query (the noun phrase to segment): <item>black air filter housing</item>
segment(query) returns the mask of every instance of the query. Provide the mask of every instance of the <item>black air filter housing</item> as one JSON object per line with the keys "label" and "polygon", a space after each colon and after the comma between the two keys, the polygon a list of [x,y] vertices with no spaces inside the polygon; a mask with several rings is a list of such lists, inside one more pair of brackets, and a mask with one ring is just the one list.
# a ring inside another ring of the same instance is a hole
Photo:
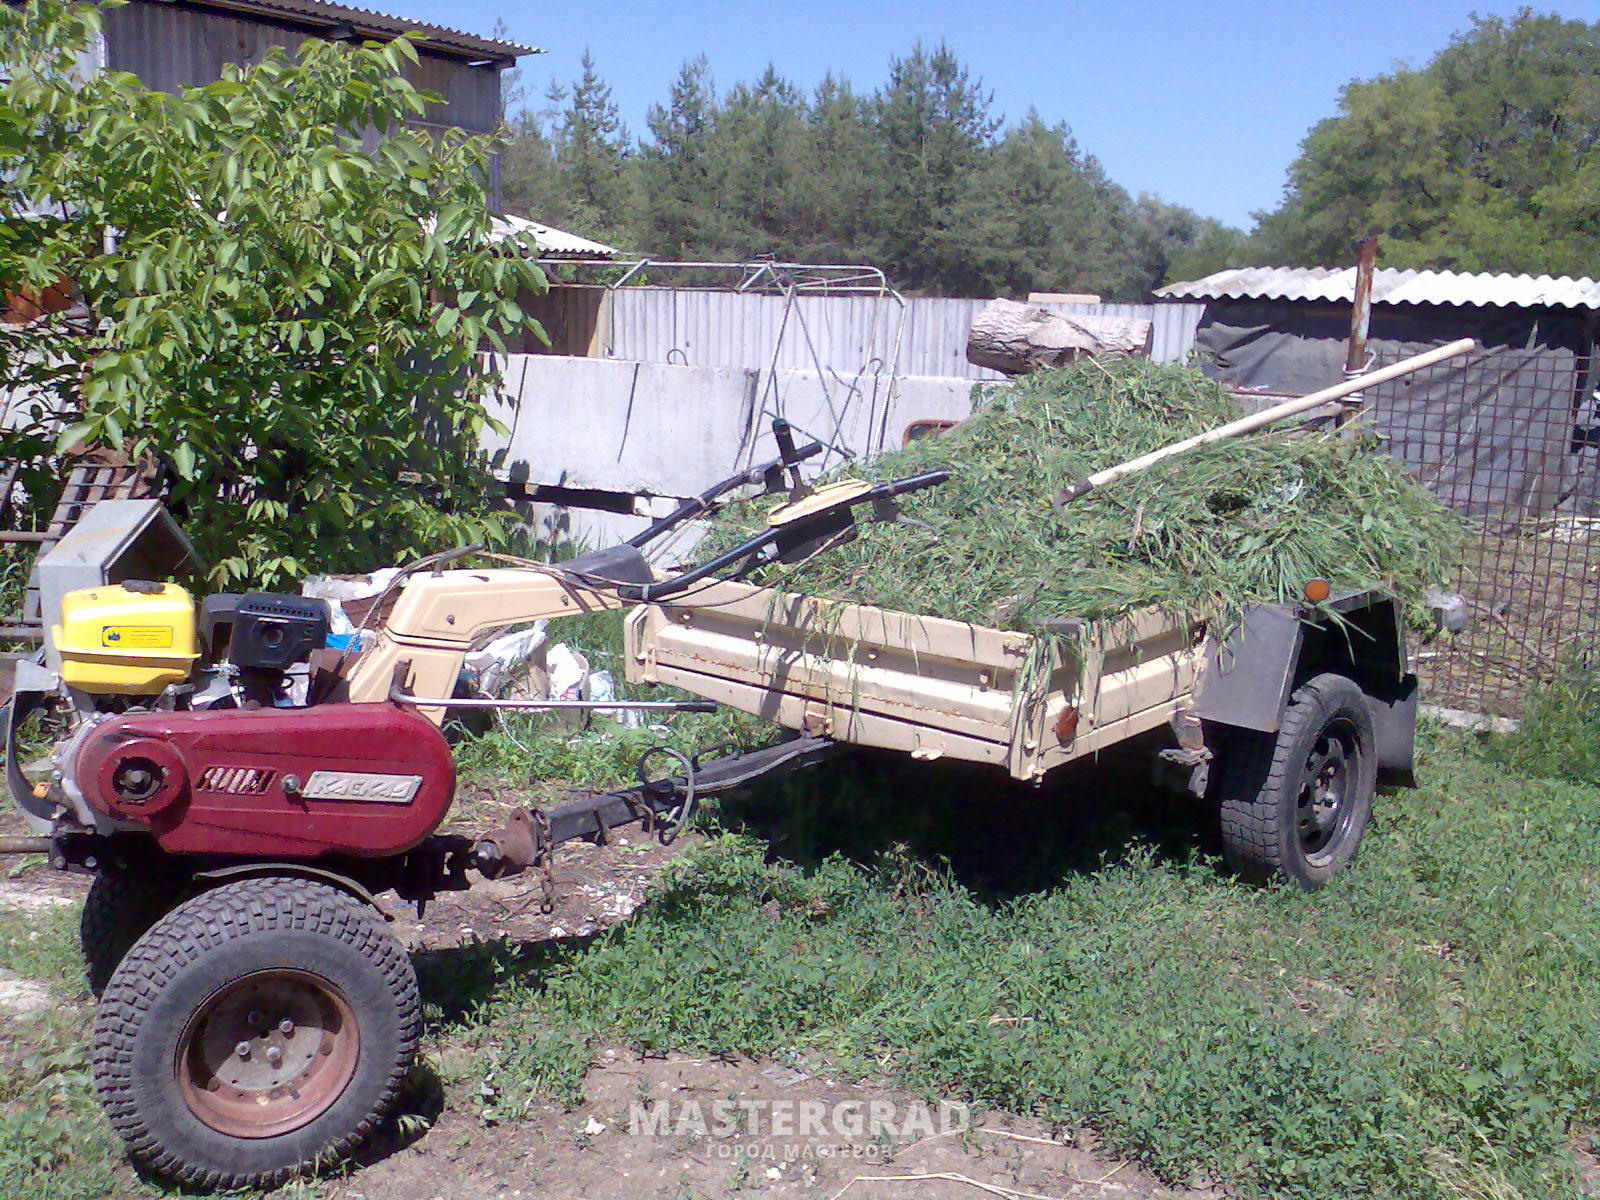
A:
{"label": "black air filter housing", "polygon": [[308,661],[312,652],[324,646],[330,629],[330,613],[326,601],[285,594],[251,593],[240,597],[234,618],[228,657],[235,666],[248,669],[285,670],[293,665]]}

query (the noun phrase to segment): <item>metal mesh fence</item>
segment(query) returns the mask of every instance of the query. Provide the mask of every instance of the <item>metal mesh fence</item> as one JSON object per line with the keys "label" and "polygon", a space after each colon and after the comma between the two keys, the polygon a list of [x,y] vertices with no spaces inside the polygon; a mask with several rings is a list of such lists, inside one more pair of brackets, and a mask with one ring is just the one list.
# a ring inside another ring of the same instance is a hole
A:
{"label": "metal mesh fence", "polygon": [[1465,534],[1452,587],[1466,601],[1469,623],[1464,632],[1428,639],[1414,650],[1425,703],[1475,712],[1517,717],[1529,688],[1549,679],[1570,664],[1590,662],[1600,644],[1600,425],[1589,361],[1566,349],[1484,351],[1368,390],[1365,417],[1390,451],[1462,518]]}

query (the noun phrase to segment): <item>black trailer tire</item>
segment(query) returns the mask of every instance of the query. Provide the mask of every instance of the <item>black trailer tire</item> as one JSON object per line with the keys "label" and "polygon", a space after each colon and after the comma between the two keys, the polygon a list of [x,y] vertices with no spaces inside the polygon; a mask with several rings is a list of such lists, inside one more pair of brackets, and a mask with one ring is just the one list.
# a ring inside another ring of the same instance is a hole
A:
{"label": "black trailer tire", "polygon": [[1353,858],[1370,816],[1377,778],[1376,743],[1370,706],[1358,685],[1338,674],[1321,674],[1301,685],[1292,695],[1276,735],[1234,729],[1222,762],[1219,796],[1226,861],[1243,877],[1262,882],[1275,879],[1310,891],[1322,886]]}
{"label": "black trailer tire", "polygon": [[80,919],[80,950],[86,980],[93,996],[101,996],[114,971],[138,939],[183,898],[189,879],[183,874],[162,874],[146,870],[99,872],[89,888]]}
{"label": "black trailer tire", "polygon": [[331,885],[278,876],[246,879],[210,890],[182,904],[151,928],[128,953],[111,978],[97,1010],[92,1046],[94,1084],[107,1117],[136,1159],[184,1184],[207,1189],[275,1186],[299,1169],[337,1161],[363,1141],[389,1110],[411,1061],[422,1024],[416,978],[409,958],[375,911]]}

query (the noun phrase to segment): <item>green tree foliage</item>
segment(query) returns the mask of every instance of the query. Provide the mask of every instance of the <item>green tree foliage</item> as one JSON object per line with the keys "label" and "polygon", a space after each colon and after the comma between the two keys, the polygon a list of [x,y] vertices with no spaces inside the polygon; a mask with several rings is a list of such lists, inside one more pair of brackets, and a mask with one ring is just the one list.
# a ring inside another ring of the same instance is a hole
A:
{"label": "green tree foliage", "polygon": [[[514,68],[502,73],[502,102],[505,118],[498,149],[500,199],[505,209],[520,214],[538,215],[546,222],[557,224],[568,219],[556,164],[556,151],[551,131],[566,93],[560,93],[554,106],[530,107],[530,93],[522,69]],[[502,20],[497,22],[493,35],[507,41],[511,33]]]}
{"label": "green tree foliage", "polygon": [[1033,111],[1021,123],[1007,130],[981,183],[993,207],[989,214],[1001,286],[993,290],[1006,294],[1022,294],[1056,280],[1069,282],[1071,290],[1107,294],[1127,294],[1128,194],[1108,179],[1094,157],[1083,155],[1066,124],[1048,125]]}
{"label": "green tree foliage", "polygon": [[738,257],[768,254],[793,259],[801,226],[799,203],[805,184],[806,115],[804,102],[798,91],[769,65],[755,84],[738,84],[729,92],[714,119],[713,185],[722,199],[716,251]]}
{"label": "green tree foliage", "polygon": [[796,201],[802,228],[797,240],[797,257],[802,261],[842,263],[860,259],[859,248],[869,243],[873,220],[873,182],[879,167],[876,137],[865,103],[848,82],[829,75],[818,85],[806,114],[801,176],[805,182]]}
{"label": "green tree foliage", "polygon": [[684,64],[671,87],[667,104],[654,106],[647,112],[647,124],[652,140],[640,149],[636,178],[638,244],[660,259],[683,259],[715,243],[717,203],[711,184],[713,129],[716,100],[707,60],[703,56]]}
{"label": "green tree foliage", "polygon": [[[409,84],[401,72],[417,58],[409,40],[358,47],[316,40],[175,96],[150,90],[125,73],[81,74],[75,64],[96,29],[94,10],[32,0],[0,10],[0,44],[9,77],[0,90],[0,174],[6,179],[0,273],[8,287],[70,277],[92,316],[78,337],[50,344],[81,383],[71,401],[78,414],[59,443],[98,442],[165,457],[178,475],[172,500],[215,568],[215,583],[273,583],[309,571],[374,566],[398,550],[475,539],[489,533],[477,436],[486,420],[481,401],[488,383],[477,349],[523,318],[512,297],[543,282],[525,247],[491,243],[484,190],[490,143],[470,136],[436,138],[406,123],[437,98]],[[53,323],[44,321],[4,343],[9,367],[37,358]]]}
{"label": "green tree foliage", "polygon": [[918,45],[890,63],[886,84],[868,95],[830,74],[808,97],[770,66],[753,83],[740,82],[719,96],[704,57],[684,64],[663,103],[648,111],[646,136],[633,156],[613,139],[605,159],[632,185],[602,204],[590,202],[579,185],[582,144],[563,135],[580,94],[608,96],[589,59],[572,87],[557,85],[545,114],[513,116],[508,133],[502,192],[507,208],[661,259],[740,260],[759,258],[880,264],[896,286],[914,293],[979,296],[1047,291],[1095,292],[1116,300],[1142,299],[1163,283],[1182,256],[1203,246],[1209,258],[1224,257],[1242,235],[1183,208],[1144,197],[1134,202],[1076,142],[1066,125],[1048,125],[1033,112],[1009,128],[994,111],[990,94],[947,46]]}
{"label": "green tree foliage", "polygon": [[581,60],[581,76],[573,85],[560,114],[553,145],[553,156],[566,198],[577,223],[602,222],[622,209],[626,187],[624,167],[630,139],[608,87],[599,77],[592,56],[586,49]]}
{"label": "green tree foliage", "polygon": [[954,290],[965,295],[981,290],[982,261],[993,249],[983,241],[985,218],[993,217],[981,184],[1000,122],[991,115],[992,98],[943,44],[931,51],[919,43],[908,56],[891,60],[888,84],[874,97],[873,112],[883,166],[877,177],[875,258],[901,285],[914,291]]}
{"label": "green tree foliage", "polygon": [[1202,217],[1186,207],[1169,204],[1150,194],[1141,194],[1132,206],[1127,218],[1127,250],[1123,265],[1127,275],[1120,290],[1138,295],[1178,280],[1195,279],[1239,263],[1239,254],[1245,239],[1242,232],[1213,219]]}
{"label": "green tree foliage", "polygon": [[1353,238],[1368,232],[1380,234],[1384,263],[1401,267],[1589,275],[1600,260],[1600,25],[1522,10],[1514,18],[1474,17],[1472,26],[1423,67],[1351,83],[1342,94],[1339,114],[1313,127],[1293,165],[1283,207],[1262,219],[1248,249],[1252,260],[1300,264],[1346,264]]}

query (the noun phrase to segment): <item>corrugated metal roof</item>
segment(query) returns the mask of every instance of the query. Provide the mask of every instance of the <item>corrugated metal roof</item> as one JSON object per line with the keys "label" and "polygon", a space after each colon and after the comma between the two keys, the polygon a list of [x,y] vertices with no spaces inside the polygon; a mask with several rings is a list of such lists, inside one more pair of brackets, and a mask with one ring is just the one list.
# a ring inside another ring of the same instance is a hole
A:
{"label": "corrugated metal roof", "polygon": [[430,23],[321,0],[190,0],[196,7],[267,16],[309,25],[326,30],[348,27],[352,36],[374,40],[389,40],[407,31],[421,34],[424,46],[458,56],[496,60],[509,59],[541,52],[534,48],[469,33]]}
{"label": "corrugated metal roof", "polygon": [[497,240],[519,233],[532,232],[542,256],[556,258],[606,260],[615,258],[618,252],[615,248],[511,214],[503,214],[492,219],[491,238]]}
{"label": "corrugated metal roof", "polygon": [[[1600,310],[1600,282],[1587,278],[1386,269],[1375,270],[1372,297],[1374,303],[1554,308]],[[1194,281],[1175,283],[1155,292],[1161,299],[1275,299],[1350,303],[1353,299],[1355,269],[1262,267],[1225,270]]]}

